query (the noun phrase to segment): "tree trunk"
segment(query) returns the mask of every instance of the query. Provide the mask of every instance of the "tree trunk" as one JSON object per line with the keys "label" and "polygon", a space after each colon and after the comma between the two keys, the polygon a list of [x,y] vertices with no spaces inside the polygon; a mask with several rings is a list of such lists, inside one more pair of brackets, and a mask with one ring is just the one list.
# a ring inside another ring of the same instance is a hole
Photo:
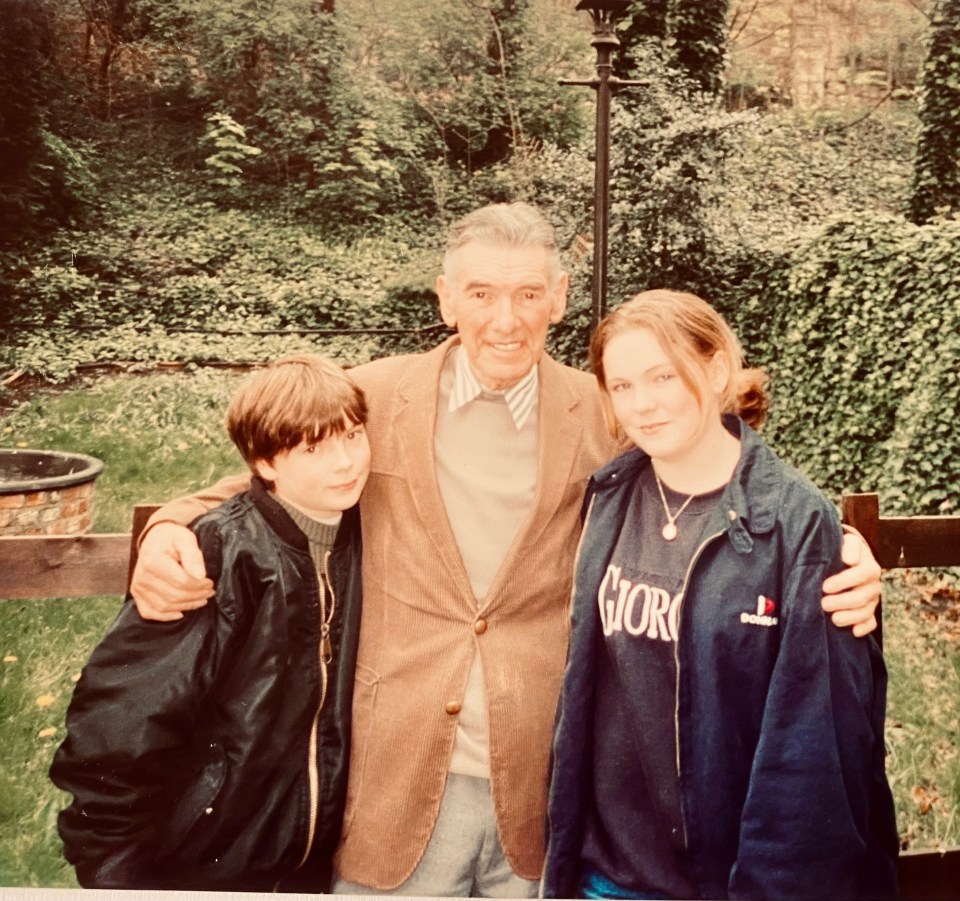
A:
{"label": "tree trunk", "polygon": [[111,68],[121,46],[121,37],[124,19],[127,14],[127,0],[114,0],[108,11],[108,16],[98,23],[89,17],[87,23],[88,37],[91,32],[101,41],[103,46],[100,55],[97,73],[97,91],[99,115],[105,121],[110,119],[112,112],[113,88]]}
{"label": "tree trunk", "polygon": [[672,29],[675,42],[675,66],[686,75],[704,92],[719,96],[723,86],[724,61],[726,46],[726,22],[728,10],[728,0],[675,0]]}
{"label": "tree trunk", "polygon": [[914,163],[913,193],[911,199],[911,217],[918,225],[928,221],[937,213],[954,214],[960,209],[960,89],[956,74],[960,69],[960,0],[941,0],[933,22],[928,54],[924,67],[922,101],[919,112],[920,127]]}
{"label": "tree trunk", "polygon": [[667,0],[636,0],[631,6],[625,19],[625,26],[618,29],[621,45],[613,61],[613,72],[617,77],[629,79],[638,77],[636,59],[633,50],[647,44],[661,45],[667,35],[667,22],[670,4]]}

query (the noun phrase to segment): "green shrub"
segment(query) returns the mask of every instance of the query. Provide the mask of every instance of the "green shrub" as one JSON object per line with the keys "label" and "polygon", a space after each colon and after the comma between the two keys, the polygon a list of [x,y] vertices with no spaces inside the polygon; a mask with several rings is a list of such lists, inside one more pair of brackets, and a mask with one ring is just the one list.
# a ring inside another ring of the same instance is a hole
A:
{"label": "green shrub", "polygon": [[221,189],[228,197],[241,189],[244,172],[243,166],[252,158],[258,156],[262,153],[261,149],[246,143],[246,129],[225,112],[213,112],[206,117],[207,127],[200,144],[208,154],[205,158],[204,162],[210,174],[209,179],[211,186]]}
{"label": "green shrub", "polygon": [[698,291],[716,284],[719,275],[717,251],[724,248],[713,236],[711,211],[721,208],[728,200],[719,193],[721,172],[728,157],[734,153],[750,116],[722,112],[710,95],[675,96],[667,74],[663,73],[639,93],[639,102],[617,108],[613,122],[610,198],[610,281],[612,298],[618,299],[646,288],[665,287]]}
{"label": "green shrub", "polygon": [[711,239],[720,254],[783,252],[805,241],[811,228],[818,230],[830,218],[842,215],[904,214],[908,205],[911,173],[910,164],[917,118],[908,110],[899,107],[883,117],[870,117],[850,127],[838,115],[786,113],[742,120],[735,132],[725,133],[731,147],[717,173],[715,200],[707,212]]}
{"label": "green shrub", "polygon": [[774,405],[766,433],[774,444],[828,493],[881,489],[885,510],[918,513],[944,512],[956,506],[960,474],[960,441],[954,422],[960,399],[960,286],[954,263],[960,251],[960,221],[918,227],[894,216],[836,219],[787,257],[769,259],[767,268],[725,298],[724,307],[748,349],[751,362],[764,364],[771,372]]}
{"label": "green shrub", "polygon": [[[6,280],[11,299],[1,315],[8,335],[0,348],[0,370],[11,369],[58,381],[71,377],[82,363],[233,360],[258,361],[288,349],[304,349],[318,338],[293,334],[298,330],[421,329],[438,323],[432,289],[437,256],[423,249],[430,235],[365,238],[344,245],[319,238],[312,228],[241,210],[221,210],[212,204],[181,204],[175,193],[134,196],[98,230],[83,234],[63,232],[60,241],[33,251],[30,271],[10,272]],[[434,331],[419,335],[353,335],[339,339],[346,362],[355,363],[389,351],[418,348],[437,339]],[[262,333],[279,330],[292,334],[268,336]],[[20,258],[11,259],[10,266],[23,267]]]}

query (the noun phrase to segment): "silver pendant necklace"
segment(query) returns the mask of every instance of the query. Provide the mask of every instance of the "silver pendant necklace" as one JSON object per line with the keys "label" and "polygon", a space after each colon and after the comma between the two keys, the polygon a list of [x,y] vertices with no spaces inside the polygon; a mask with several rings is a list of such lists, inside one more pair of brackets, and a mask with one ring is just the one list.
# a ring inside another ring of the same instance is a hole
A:
{"label": "silver pendant necklace", "polygon": [[655,478],[667,520],[661,531],[662,537],[668,541],[673,541],[678,536],[678,529],[676,525],[676,520],[693,499],[696,495],[692,494],[686,499],[676,513],[671,514],[660,479],[655,470],[654,471]]}

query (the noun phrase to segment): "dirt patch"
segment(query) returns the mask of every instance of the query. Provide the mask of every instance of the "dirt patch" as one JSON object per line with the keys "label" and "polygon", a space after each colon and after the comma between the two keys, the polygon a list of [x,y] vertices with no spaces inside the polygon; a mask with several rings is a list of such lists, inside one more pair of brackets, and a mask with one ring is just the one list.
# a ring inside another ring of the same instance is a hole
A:
{"label": "dirt patch", "polygon": [[903,575],[904,584],[916,592],[916,600],[919,614],[924,620],[935,624],[951,642],[960,644],[960,577],[953,575],[931,575],[916,571],[906,571]]}

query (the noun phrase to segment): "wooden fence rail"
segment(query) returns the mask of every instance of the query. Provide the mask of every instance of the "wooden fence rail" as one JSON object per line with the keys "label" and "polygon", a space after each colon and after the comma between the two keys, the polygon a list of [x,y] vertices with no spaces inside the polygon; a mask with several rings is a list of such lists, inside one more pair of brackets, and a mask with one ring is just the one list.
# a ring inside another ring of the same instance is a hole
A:
{"label": "wooden fence rail", "polygon": [[108,594],[125,594],[136,562],[137,540],[150,516],[157,509],[157,505],[139,505],[134,508],[131,533],[91,534],[76,536],[36,536],[0,537],[0,599],[47,598],[65,597],[82,598]]}

